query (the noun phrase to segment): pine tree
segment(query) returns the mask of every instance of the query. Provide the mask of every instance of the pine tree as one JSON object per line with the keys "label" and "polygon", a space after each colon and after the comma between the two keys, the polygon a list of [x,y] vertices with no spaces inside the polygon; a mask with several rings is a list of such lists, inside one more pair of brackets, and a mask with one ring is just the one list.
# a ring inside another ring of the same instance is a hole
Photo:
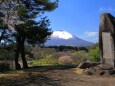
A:
{"label": "pine tree", "polygon": [[44,43],[48,38],[51,34],[51,32],[49,28],[48,29],[49,24],[49,20],[45,18],[40,18],[40,21],[36,22],[35,19],[38,15],[43,15],[41,14],[45,12],[46,11],[50,11],[54,10],[57,6],[57,2],[50,2],[50,0],[32,0],[28,1],[30,0],[26,0],[22,2],[25,4],[18,7],[18,12],[19,20],[23,21],[24,23],[16,25],[15,26],[15,27],[17,34],[15,37],[16,37],[17,45],[17,49],[15,59],[16,69],[19,69],[20,67],[18,62],[19,54],[20,51],[21,55],[23,64],[23,68],[28,68],[28,67],[25,56],[25,46],[24,44],[27,39],[28,44],[29,43],[38,43],[36,44]]}
{"label": "pine tree", "polygon": [[[14,36],[16,40],[16,46],[17,46],[15,58],[15,65],[16,69],[20,69],[20,64],[18,62],[19,54],[21,54],[23,64],[23,68],[28,68],[27,62],[25,56],[25,42],[31,43],[32,44],[36,44],[34,43],[39,44],[44,43],[49,37],[51,34],[51,30],[47,27],[50,25],[49,21],[46,17],[42,18],[41,15],[43,15],[45,12],[55,10],[53,9],[57,8],[57,5],[58,1],[57,0],[53,2],[49,0],[13,0],[11,1],[13,2],[10,2],[13,6],[9,9],[13,10],[14,13],[16,13],[15,18],[14,20],[12,19],[13,23],[9,25],[8,21],[6,24],[6,25],[10,27],[7,28],[10,28],[12,30]],[[35,21],[35,20],[38,16],[39,17],[39,21]],[[10,1],[12,0],[3,0],[4,1]],[[10,18],[12,18],[12,14],[11,16],[10,14]],[[15,3],[14,5],[13,1],[15,2]],[[15,19],[16,21],[15,23],[14,21]],[[17,2],[18,4],[18,5],[16,4]],[[14,9],[15,6],[15,11]]]}

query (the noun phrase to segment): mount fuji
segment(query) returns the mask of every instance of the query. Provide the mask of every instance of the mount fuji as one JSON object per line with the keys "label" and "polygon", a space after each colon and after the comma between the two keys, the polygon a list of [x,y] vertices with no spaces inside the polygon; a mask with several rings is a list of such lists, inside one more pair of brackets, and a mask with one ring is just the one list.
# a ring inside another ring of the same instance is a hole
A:
{"label": "mount fuji", "polygon": [[48,40],[45,44],[45,46],[62,46],[60,45],[67,46],[85,46],[83,47],[88,46],[90,46],[94,44],[94,43],[83,40],[75,36],[68,32],[63,30],[58,30],[60,31],[54,31],[51,36],[50,40]]}

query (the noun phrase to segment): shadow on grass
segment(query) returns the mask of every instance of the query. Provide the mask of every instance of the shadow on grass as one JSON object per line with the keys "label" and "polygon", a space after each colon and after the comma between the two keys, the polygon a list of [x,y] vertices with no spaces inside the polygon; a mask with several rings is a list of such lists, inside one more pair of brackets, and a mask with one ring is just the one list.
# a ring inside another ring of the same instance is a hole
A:
{"label": "shadow on grass", "polygon": [[44,75],[36,74],[38,75],[29,75],[29,77],[28,78],[24,77],[26,78],[15,78],[11,79],[10,77],[6,78],[0,78],[0,86],[60,86],[59,81],[60,80],[54,80]]}
{"label": "shadow on grass", "polygon": [[55,66],[38,66],[30,67],[27,69],[23,69],[24,73],[25,72],[24,74],[22,73],[19,78],[18,76],[16,77],[12,77],[0,78],[0,86],[61,86],[60,81],[61,83],[60,79],[58,79],[57,80],[56,75],[52,75],[56,77],[54,78],[53,78],[48,75],[47,76],[47,72],[45,75],[45,72],[49,71],[50,73],[50,70],[66,70],[76,67],[76,65],[57,65]]}
{"label": "shadow on grass", "polygon": [[27,70],[32,71],[43,71],[56,70],[65,70],[77,67],[77,65],[56,65],[52,66],[37,66],[29,67],[28,69],[24,69],[24,71],[29,71]]}

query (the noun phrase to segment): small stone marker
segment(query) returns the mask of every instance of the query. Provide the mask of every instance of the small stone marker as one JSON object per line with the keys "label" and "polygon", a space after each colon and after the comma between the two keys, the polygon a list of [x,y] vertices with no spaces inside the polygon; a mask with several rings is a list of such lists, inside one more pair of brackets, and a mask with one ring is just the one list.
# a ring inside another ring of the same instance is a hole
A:
{"label": "small stone marker", "polygon": [[114,41],[112,41],[110,33],[106,32],[102,32],[103,48],[103,57],[104,61],[106,64],[112,66],[113,68],[115,63],[114,62],[114,51],[113,53],[114,49],[113,50],[114,47],[112,42]]}

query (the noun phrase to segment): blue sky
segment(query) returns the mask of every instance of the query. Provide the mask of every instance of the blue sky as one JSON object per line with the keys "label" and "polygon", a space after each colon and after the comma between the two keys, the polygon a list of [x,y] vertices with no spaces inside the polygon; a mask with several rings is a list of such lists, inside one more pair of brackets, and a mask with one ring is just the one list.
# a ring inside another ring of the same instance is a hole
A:
{"label": "blue sky", "polygon": [[98,42],[98,33],[100,17],[101,14],[107,12],[111,13],[114,17],[115,15],[115,0],[59,0],[59,7],[55,10],[51,12],[46,13],[46,15],[47,15],[51,22],[51,26],[50,26],[52,30],[52,31],[59,30],[65,30],[78,37],[91,42]]}

